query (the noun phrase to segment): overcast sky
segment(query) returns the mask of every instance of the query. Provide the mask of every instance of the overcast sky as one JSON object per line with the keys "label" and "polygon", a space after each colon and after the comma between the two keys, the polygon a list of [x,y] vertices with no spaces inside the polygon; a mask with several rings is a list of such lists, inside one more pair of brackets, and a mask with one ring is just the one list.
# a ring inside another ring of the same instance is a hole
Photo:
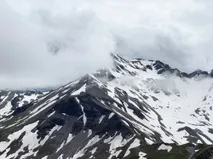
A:
{"label": "overcast sky", "polygon": [[97,69],[110,66],[111,62],[109,56],[110,52],[117,52],[122,55],[129,58],[141,57],[147,59],[158,59],[182,70],[189,72],[196,69],[212,70],[213,66],[213,2],[209,0],[106,0],[8,0],[0,0],[0,89],[16,89],[49,87],[62,85],[87,73],[93,72]]}

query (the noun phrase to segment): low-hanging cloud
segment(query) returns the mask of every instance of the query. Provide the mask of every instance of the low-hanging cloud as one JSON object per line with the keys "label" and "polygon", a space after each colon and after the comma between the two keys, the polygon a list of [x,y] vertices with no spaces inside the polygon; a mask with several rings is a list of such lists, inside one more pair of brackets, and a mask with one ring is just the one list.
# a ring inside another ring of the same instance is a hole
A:
{"label": "low-hanging cloud", "polygon": [[109,66],[111,62],[108,54],[113,51],[114,43],[111,36],[102,23],[93,12],[86,10],[73,12],[68,15],[55,15],[48,10],[47,11],[39,10],[33,14],[35,20],[27,20],[11,10],[7,4],[1,1],[0,8],[1,24],[2,24],[0,32],[0,61],[1,65],[0,70],[0,87],[14,89],[33,88],[52,87],[64,84],[80,76],[94,71],[99,67],[105,67]]}
{"label": "low-hanging cloud", "polygon": [[89,1],[85,0],[48,0],[44,1],[40,0],[33,0],[29,1],[25,0],[2,0],[0,3],[0,22],[1,26],[0,31],[0,88],[18,89],[29,88],[39,88],[57,86],[64,84],[87,73],[93,72],[99,68],[108,67],[112,64],[109,57],[111,52],[117,52],[129,58],[138,57],[161,60],[173,66],[181,69],[185,71],[191,71],[198,68],[209,70],[213,68],[212,44],[213,40],[212,27],[213,29],[212,15],[212,11],[213,2],[209,1],[191,0],[181,0],[177,1],[163,0],[110,0],[106,1],[94,0]]}

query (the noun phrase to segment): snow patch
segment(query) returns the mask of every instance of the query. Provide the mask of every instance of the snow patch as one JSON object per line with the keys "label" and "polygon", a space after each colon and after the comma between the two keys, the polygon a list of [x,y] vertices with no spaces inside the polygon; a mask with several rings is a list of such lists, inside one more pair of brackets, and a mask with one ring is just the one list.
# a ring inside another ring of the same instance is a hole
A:
{"label": "snow patch", "polygon": [[145,158],[146,154],[147,153],[140,152],[139,153],[139,159],[147,159]]}
{"label": "snow patch", "polygon": [[129,155],[130,154],[130,150],[133,148],[140,146],[140,140],[136,138],[129,147],[124,156],[125,157]]}
{"label": "snow patch", "polygon": [[167,150],[169,153],[172,149],[172,146],[168,146],[168,145],[163,144],[157,149],[160,150]]}

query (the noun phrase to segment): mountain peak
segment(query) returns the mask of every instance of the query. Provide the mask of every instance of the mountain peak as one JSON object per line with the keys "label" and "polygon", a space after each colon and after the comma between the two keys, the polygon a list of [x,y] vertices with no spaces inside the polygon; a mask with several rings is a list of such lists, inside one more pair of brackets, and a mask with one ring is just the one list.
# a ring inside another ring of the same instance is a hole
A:
{"label": "mountain peak", "polygon": [[116,66],[120,66],[120,69],[125,69],[125,67],[123,66],[130,65],[134,68],[138,68],[138,66],[140,66],[139,68],[144,67],[144,69],[152,69],[156,70],[158,74],[167,73],[165,74],[175,75],[182,78],[189,78],[206,77],[213,77],[213,71],[209,72],[198,69],[190,73],[187,73],[182,71],[177,68],[173,68],[169,65],[158,60],[148,60],[140,58],[136,58],[132,60],[127,60],[119,55],[117,54],[111,54],[113,58],[113,60]]}

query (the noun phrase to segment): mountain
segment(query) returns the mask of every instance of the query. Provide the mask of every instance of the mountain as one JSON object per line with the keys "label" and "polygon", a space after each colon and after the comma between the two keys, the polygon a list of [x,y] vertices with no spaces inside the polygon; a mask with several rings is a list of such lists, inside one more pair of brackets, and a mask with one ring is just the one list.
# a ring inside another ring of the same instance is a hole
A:
{"label": "mountain", "polygon": [[0,111],[1,115],[0,124],[0,159],[90,159],[117,159],[138,159],[211,159],[213,152],[213,127],[212,123],[213,119],[213,80],[212,72],[208,72],[199,70],[189,74],[170,67],[170,66],[159,61],[139,59],[127,60],[116,54],[112,54],[114,67],[99,70],[95,73],[86,75],[79,79],[43,95],[36,96],[33,101],[23,105],[24,100],[18,100],[14,106],[13,102],[18,95],[14,95],[10,98],[10,92],[6,92],[1,98]]}
{"label": "mountain", "polygon": [[4,120],[6,120],[7,117],[10,117],[10,115],[15,115],[19,112],[23,111],[26,109],[36,101],[43,93],[35,90],[31,91],[13,91],[3,90],[5,91],[0,91],[0,122]]}

